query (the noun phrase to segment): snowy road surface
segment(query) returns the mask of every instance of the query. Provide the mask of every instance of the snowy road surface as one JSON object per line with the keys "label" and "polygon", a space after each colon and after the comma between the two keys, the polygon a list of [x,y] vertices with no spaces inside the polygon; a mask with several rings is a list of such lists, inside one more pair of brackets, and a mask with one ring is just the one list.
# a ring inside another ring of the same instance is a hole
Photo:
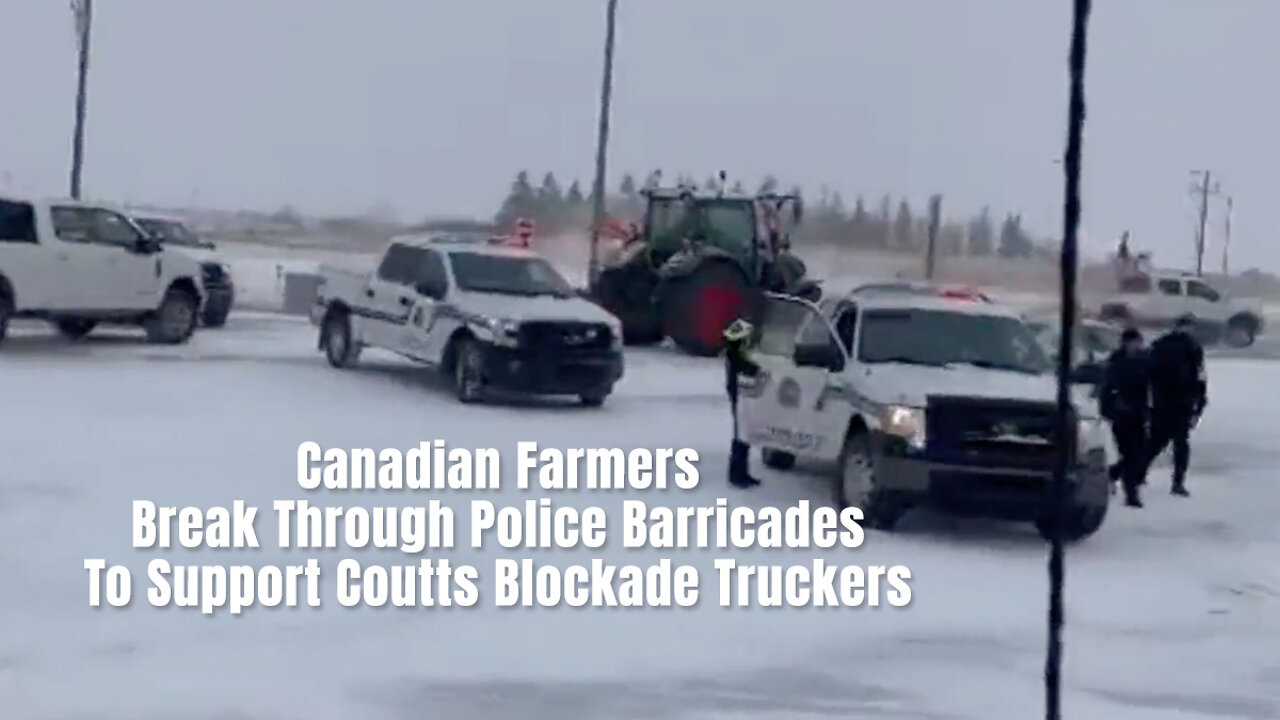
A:
{"label": "snowy road surface", "polygon": [[[454,446],[511,448],[521,439],[559,447],[694,447],[701,455],[702,486],[691,492],[552,493],[554,502],[618,510],[622,497],[672,504],[790,505],[801,499],[827,502],[826,482],[817,476],[761,472],[766,485],[751,492],[728,491],[723,482],[729,425],[717,364],[655,351],[629,353],[628,375],[605,409],[562,406],[462,407],[416,367],[371,353],[357,371],[336,372],[315,352],[313,331],[295,320],[242,313],[223,331],[200,332],[188,347],[142,346],[135,335],[103,333],[75,346],[41,331],[17,330],[0,354],[0,717],[4,720],[346,720],[613,718],[905,718],[998,720],[1039,716],[1046,604],[1046,548],[1029,527],[915,515],[894,535],[871,532],[858,550],[729,552],[744,561],[907,565],[913,573],[910,607],[742,610],[716,608],[711,552],[671,551],[664,555],[702,569],[705,600],[695,609],[638,610],[506,609],[344,609],[335,603],[326,577],[323,609],[250,610],[237,617],[147,605],[144,564],[156,554],[187,563],[288,563],[316,554],[329,574],[341,555],[388,564],[417,563],[396,551],[143,551],[130,548],[129,511],[135,498],[176,505],[260,504],[305,496],[294,482],[296,448],[309,439],[328,447],[410,447],[440,437]],[[1167,496],[1167,467],[1157,467],[1143,512],[1115,506],[1101,533],[1068,554],[1066,653],[1066,717],[1099,720],[1276,719],[1280,713],[1280,491],[1274,479],[1280,363],[1220,358],[1210,365],[1212,405],[1195,437],[1190,501]],[[138,585],[129,609],[87,608],[86,556],[130,565]],[[460,534],[466,530],[465,504],[482,493],[432,492],[307,496],[316,502],[388,505],[440,499],[459,509]],[[586,561],[587,551],[514,552],[490,547],[445,553],[487,573],[494,557],[527,555],[552,564]],[[616,542],[597,553],[609,562],[649,564],[664,552],[621,549]],[[515,504],[530,495],[508,488],[482,496]],[[273,547],[274,521],[268,510],[260,531]]]}

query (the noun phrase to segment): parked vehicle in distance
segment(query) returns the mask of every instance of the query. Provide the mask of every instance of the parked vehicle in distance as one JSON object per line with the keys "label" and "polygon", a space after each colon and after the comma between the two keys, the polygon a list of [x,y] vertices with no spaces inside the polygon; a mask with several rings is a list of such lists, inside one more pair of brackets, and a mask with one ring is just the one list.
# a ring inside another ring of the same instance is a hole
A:
{"label": "parked vehicle in distance", "polygon": [[147,341],[159,343],[184,343],[192,336],[204,298],[200,265],[188,255],[168,250],[125,214],[111,207],[73,200],[33,200],[0,196],[0,340],[5,336],[11,317],[49,320],[65,337],[81,339],[102,323],[138,325],[145,329]]}
{"label": "parked vehicle in distance", "polygon": [[217,252],[214,243],[201,239],[180,219],[158,216],[151,214],[134,214],[133,218],[141,228],[156,238],[168,249],[189,255],[200,264],[206,298],[199,318],[205,327],[215,328],[224,326],[235,301],[235,288],[230,267]]}
{"label": "parked vehicle in distance", "polygon": [[585,406],[601,406],[623,374],[621,321],[577,293],[546,259],[531,250],[504,245],[478,235],[431,234],[393,238],[375,271],[368,274],[322,266],[321,283],[310,316],[320,329],[318,345],[334,368],[353,366],[364,347],[382,348],[438,369],[450,377],[458,400],[468,403],[484,400],[493,390],[542,395],[577,395]]}

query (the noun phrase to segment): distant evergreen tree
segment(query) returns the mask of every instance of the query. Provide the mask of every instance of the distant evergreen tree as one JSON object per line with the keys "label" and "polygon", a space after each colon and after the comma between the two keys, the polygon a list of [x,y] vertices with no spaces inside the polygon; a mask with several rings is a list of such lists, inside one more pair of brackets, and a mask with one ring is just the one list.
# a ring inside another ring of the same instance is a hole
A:
{"label": "distant evergreen tree", "polygon": [[972,220],[969,227],[968,245],[967,250],[968,254],[978,256],[991,256],[995,250],[995,232],[994,225],[990,216],[990,207],[984,207],[979,215]]}
{"label": "distant evergreen tree", "polygon": [[915,245],[914,218],[908,200],[900,200],[896,217],[893,226],[893,244],[900,248],[910,248]]}
{"label": "distant evergreen tree", "polygon": [[537,211],[537,199],[535,191],[531,184],[528,172],[521,169],[517,174],[503,203],[495,218],[495,223],[504,227],[512,225],[517,218],[535,215]]}

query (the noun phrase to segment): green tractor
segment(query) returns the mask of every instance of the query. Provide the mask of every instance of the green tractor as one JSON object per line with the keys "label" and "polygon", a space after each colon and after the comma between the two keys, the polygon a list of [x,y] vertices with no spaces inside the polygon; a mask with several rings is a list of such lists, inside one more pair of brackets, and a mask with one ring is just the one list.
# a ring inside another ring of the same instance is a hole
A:
{"label": "green tractor", "polygon": [[722,351],[724,329],[737,318],[754,318],[764,291],[784,292],[815,299],[821,294],[818,284],[805,276],[804,264],[785,250],[790,241],[782,230],[783,214],[789,214],[791,225],[800,222],[803,204],[797,195],[771,193],[748,195],[676,187],[646,189],[643,226],[630,230],[616,256],[606,261],[589,288],[590,297],[621,320],[627,345],[655,344],[668,337],[687,354],[710,357]]}

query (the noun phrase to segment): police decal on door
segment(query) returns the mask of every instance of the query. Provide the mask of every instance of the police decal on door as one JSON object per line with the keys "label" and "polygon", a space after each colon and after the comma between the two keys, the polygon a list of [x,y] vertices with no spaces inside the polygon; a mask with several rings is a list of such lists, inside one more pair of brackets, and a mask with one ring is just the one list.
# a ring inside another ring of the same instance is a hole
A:
{"label": "police decal on door", "polygon": [[794,408],[799,406],[801,397],[801,388],[798,382],[792,378],[787,378],[783,379],[779,384],[777,395],[777,400],[780,406],[788,408]]}

